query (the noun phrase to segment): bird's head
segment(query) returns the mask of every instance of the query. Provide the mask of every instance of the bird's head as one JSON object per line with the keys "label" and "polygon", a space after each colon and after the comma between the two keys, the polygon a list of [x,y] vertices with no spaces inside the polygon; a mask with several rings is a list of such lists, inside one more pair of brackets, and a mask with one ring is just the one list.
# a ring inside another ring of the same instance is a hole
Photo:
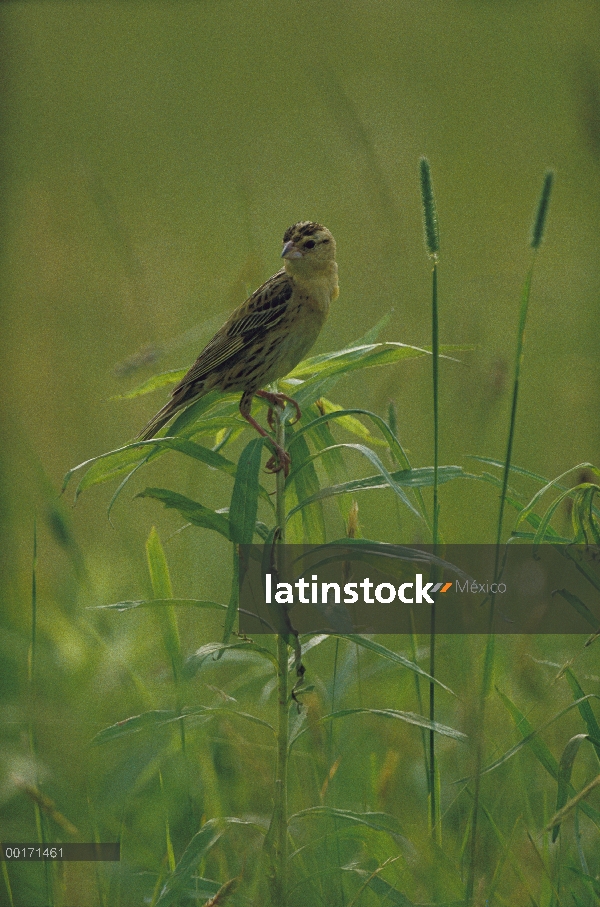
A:
{"label": "bird's head", "polygon": [[336,244],[332,235],[328,229],[319,223],[311,222],[299,222],[288,228],[283,236],[283,247],[281,257],[285,259],[287,272],[302,274],[310,273],[313,269],[318,270],[328,268],[335,259]]}

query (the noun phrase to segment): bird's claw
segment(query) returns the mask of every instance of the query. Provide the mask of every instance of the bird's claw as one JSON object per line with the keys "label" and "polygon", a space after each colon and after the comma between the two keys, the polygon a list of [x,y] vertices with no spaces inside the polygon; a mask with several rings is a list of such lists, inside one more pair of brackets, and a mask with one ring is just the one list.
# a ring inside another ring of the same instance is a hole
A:
{"label": "bird's claw", "polygon": [[268,423],[272,430],[275,430],[274,421],[274,407],[277,406],[283,410],[288,403],[294,407],[295,411],[295,418],[290,421],[290,426],[300,421],[302,414],[300,407],[295,399],[283,393],[273,393],[265,391],[257,391],[256,395],[266,400],[269,404],[269,408],[267,417]]}
{"label": "bird's claw", "polygon": [[268,473],[275,474],[279,472],[283,469],[285,478],[287,478],[289,474],[291,463],[291,458],[289,453],[278,446],[277,446],[274,454],[269,459],[265,465],[265,469]]}

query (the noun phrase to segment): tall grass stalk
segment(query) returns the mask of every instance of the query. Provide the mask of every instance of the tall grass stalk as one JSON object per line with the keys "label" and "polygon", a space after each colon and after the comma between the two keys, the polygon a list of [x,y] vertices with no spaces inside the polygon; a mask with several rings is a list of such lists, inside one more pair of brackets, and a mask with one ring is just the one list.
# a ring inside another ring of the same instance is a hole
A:
{"label": "tall grass stalk", "polygon": [[10,884],[10,880],[7,867],[7,862],[3,860],[1,863],[1,870],[4,883],[8,900],[7,902],[10,907],[14,907],[14,901],[12,893],[12,889]]}
{"label": "tall grass stalk", "polygon": [[[524,352],[524,339],[533,274],[537,253],[543,238],[554,174],[548,170],[545,175],[534,221],[532,227],[530,245],[533,251],[530,266],[522,289],[518,323],[511,408],[497,524],[494,575],[494,583],[498,583],[502,569],[500,561],[503,521],[514,443],[519,391],[520,375]],[[481,689],[478,710],[476,756],[476,768],[471,826],[470,859],[466,888],[466,905],[473,903],[474,886],[477,863],[477,828],[479,808],[481,772],[484,738],[486,702],[492,685],[495,647],[495,593],[490,596],[490,610]]]}
{"label": "tall grass stalk", "polygon": [[[272,900],[275,907],[286,907],[287,903],[288,817],[287,788],[289,748],[288,683],[288,646],[283,634],[277,634],[277,699],[278,703],[277,746],[274,813],[275,829],[275,875],[272,888]],[[281,469],[276,475],[276,517],[279,530],[279,545],[285,545],[286,510],[285,505],[285,471]],[[279,411],[275,409],[276,440],[281,449],[285,448],[285,424]]]}
{"label": "tall grass stalk", "polygon": [[[37,520],[34,516],[33,536],[31,595],[31,634],[28,655],[28,686],[30,715],[28,727],[28,737],[30,756],[36,768],[35,788],[39,791],[39,784],[37,774],[37,748],[34,722],[37,710],[36,669],[37,641],[37,565],[38,561],[37,538]],[[39,843],[43,845],[46,841],[44,817],[38,800],[33,798],[36,829]],[[50,861],[44,861],[44,869],[47,899],[50,905],[54,904]]]}
{"label": "tall grass stalk", "polygon": [[[438,542],[439,499],[438,494],[439,472],[439,334],[437,265],[439,249],[439,228],[429,162],[424,156],[420,161],[420,173],[424,226],[424,234],[426,250],[432,263],[432,375],[434,446],[433,510],[432,538],[434,555],[437,554]],[[441,828],[436,791],[435,731],[429,730],[429,744],[428,783],[430,802],[430,824],[432,834],[441,845]],[[435,658],[436,606],[434,601],[431,609],[430,658],[429,673],[433,679],[435,675]],[[429,717],[431,722],[435,722],[435,684],[430,680],[429,687]],[[433,580],[437,581],[436,568],[433,569]]]}

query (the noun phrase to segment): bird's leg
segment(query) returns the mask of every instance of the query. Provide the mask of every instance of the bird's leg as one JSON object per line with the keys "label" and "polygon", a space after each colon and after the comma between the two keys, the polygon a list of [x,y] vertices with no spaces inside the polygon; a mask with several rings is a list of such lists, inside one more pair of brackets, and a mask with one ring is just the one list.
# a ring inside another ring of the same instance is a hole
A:
{"label": "bird's leg", "polygon": [[290,454],[281,447],[275,441],[250,414],[251,403],[254,393],[246,391],[242,396],[240,403],[240,412],[243,417],[262,437],[266,438],[275,451],[274,455],[267,461],[266,467],[267,471],[274,473],[284,470],[284,474],[287,479],[291,463],[291,459]]}
{"label": "bird's leg", "polygon": [[299,405],[295,399],[283,393],[275,393],[264,391],[257,391],[255,395],[267,400],[270,405],[268,416],[268,421],[271,428],[274,429],[272,410],[271,407],[278,406],[283,409],[286,403],[290,403],[295,409],[296,417],[293,424],[299,421],[302,415]]}

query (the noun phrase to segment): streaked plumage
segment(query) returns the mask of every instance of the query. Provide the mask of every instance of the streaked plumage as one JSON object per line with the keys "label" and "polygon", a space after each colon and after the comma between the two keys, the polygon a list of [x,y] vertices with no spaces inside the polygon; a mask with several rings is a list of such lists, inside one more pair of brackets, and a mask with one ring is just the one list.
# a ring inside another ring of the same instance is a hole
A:
{"label": "streaked plumage", "polygon": [[284,267],[259,288],[233,313],[200,354],[197,360],[174,390],[168,403],[157,413],[140,434],[141,439],[151,439],[176,413],[215,388],[225,391],[243,391],[239,409],[243,417],[274,446],[276,456],[266,465],[274,471],[283,468],[287,474],[289,467],[289,455],[283,451],[250,414],[252,398],[255,394],[266,398],[271,405],[280,405],[290,398],[265,392],[260,389],[289,373],[313,345],[328,314],[330,302],[336,299],[339,293],[335,252],[335,240],[327,228],[315,222],[300,222],[290,227],[284,234],[282,256],[285,261]]}

